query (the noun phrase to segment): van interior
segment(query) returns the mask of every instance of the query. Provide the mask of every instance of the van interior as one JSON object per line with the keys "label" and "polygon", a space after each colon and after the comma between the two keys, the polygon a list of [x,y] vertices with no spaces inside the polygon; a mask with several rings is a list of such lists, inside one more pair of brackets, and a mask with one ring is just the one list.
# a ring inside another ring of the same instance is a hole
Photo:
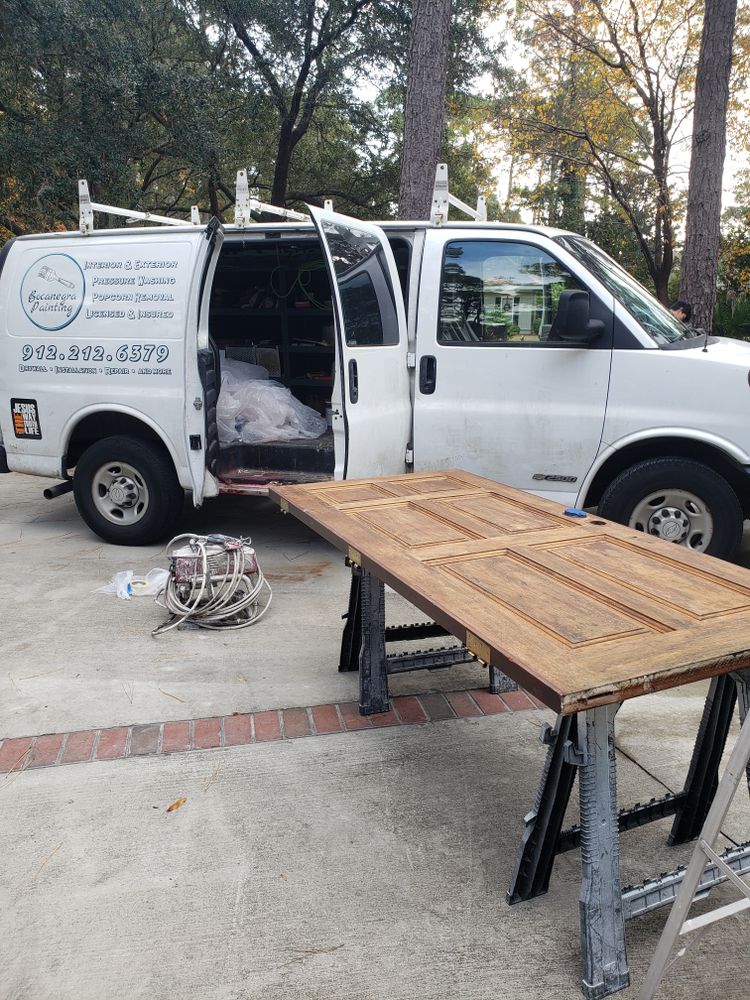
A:
{"label": "van interior", "polygon": [[[287,388],[295,398],[320,415],[322,432],[318,437],[270,440],[247,444],[238,419],[236,440],[228,439],[225,429],[216,469],[223,492],[255,492],[273,482],[308,482],[332,479],[335,463],[333,434],[330,424],[331,400],[334,375],[336,333],[331,288],[321,246],[317,237],[288,237],[274,230],[259,238],[226,239],[220,253],[212,287],[209,314],[210,335],[219,367],[231,360],[264,367],[272,381]],[[389,239],[396,261],[402,291],[405,299],[411,246],[405,238],[396,237]]]}

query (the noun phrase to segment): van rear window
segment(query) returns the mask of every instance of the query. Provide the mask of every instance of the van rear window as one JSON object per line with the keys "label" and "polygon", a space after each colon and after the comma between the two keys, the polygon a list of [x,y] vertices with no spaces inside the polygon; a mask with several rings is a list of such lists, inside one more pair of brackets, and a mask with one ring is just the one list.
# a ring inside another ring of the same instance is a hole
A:
{"label": "van rear window", "polygon": [[379,346],[399,344],[398,318],[395,303],[395,297],[382,247],[379,241],[365,230],[358,230],[355,225],[345,226],[325,220],[323,228],[333,263],[342,307],[346,341],[349,346]]}

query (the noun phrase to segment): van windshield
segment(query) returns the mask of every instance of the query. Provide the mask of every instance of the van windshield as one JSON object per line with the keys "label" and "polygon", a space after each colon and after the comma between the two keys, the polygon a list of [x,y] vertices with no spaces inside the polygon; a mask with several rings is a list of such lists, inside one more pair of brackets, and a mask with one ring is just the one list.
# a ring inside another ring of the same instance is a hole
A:
{"label": "van windshield", "polygon": [[595,276],[638,322],[657,344],[661,345],[688,338],[695,335],[649,292],[613,260],[588,240],[574,236],[558,236],[555,241],[562,245]]}

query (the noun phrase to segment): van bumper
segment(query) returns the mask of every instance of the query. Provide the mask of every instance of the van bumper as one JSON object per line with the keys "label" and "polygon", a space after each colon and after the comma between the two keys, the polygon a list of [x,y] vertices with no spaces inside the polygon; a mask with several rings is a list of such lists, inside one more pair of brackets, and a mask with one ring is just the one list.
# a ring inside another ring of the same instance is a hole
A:
{"label": "van bumper", "polygon": [[7,473],[11,471],[8,465],[6,449],[3,445],[0,445],[0,474]]}

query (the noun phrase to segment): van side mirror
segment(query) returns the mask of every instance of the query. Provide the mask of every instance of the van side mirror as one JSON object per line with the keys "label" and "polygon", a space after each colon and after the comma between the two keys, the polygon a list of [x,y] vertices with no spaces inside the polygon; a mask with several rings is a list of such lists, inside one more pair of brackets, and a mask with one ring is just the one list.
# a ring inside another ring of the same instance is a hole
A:
{"label": "van side mirror", "polygon": [[589,292],[582,290],[565,290],[560,295],[556,317],[551,329],[549,339],[587,345],[602,334],[605,328],[604,323],[600,320],[591,320],[590,315],[590,301]]}

